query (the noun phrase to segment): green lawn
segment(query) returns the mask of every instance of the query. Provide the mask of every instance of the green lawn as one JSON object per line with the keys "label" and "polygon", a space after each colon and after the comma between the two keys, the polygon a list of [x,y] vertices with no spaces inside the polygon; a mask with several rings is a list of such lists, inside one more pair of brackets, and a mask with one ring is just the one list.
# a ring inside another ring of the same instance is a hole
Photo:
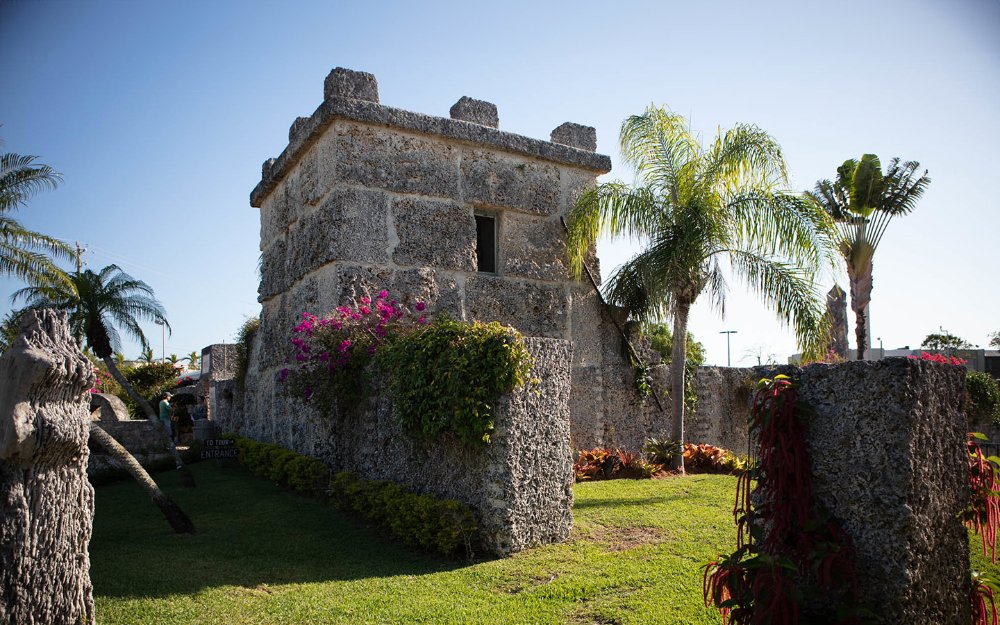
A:
{"label": "green lawn", "polygon": [[176,536],[133,483],[124,482],[98,487],[94,534],[90,551],[98,618],[103,625],[119,623],[223,623],[227,625],[269,623],[435,623],[693,624],[722,622],[716,611],[704,608],[701,601],[701,566],[719,552],[731,550],[734,537],[730,512],[735,481],[732,477],[701,475],[680,479],[604,482],[576,485],[575,528],[569,543],[534,549],[507,559],[471,563],[446,561],[408,551],[345,518],[330,506],[289,494],[239,468],[222,469],[209,462],[193,465],[199,488],[184,490],[170,471],[155,477],[193,518],[200,532],[194,536]]}

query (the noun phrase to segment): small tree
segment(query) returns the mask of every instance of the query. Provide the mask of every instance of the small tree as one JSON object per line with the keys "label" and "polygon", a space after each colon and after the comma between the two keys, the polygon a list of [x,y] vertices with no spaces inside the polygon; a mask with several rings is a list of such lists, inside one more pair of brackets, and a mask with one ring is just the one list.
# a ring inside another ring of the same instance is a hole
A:
{"label": "small tree", "polygon": [[966,349],[972,346],[968,341],[951,333],[941,327],[939,333],[932,333],[927,335],[921,345],[922,348],[940,351],[944,351],[953,352],[958,349]]}
{"label": "small tree", "polygon": [[[630,117],[622,124],[620,141],[623,157],[637,172],[637,184],[603,183],[583,195],[570,214],[568,248],[571,271],[581,276],[584,260],[600,234],[645,241],[647,245],[613,274],[605,287],[605,300],[624,309],[634,321],[657,322],[673,318],[673,363],[685,362],[688,316],[691,308],[704,292],[722,311],[727,289],[724,266],[744,282],[794,330],[799,343],[815,351],[825,338],[822,303],[814,282],[831,249],[832,221],[818,206],[787,190],[787,173],[780,147],[770,135],[755,126],[741,125],[720,134],[706,147],[691,129],[688,120],[663,108],[649,107],[643,114]],[[684,441],[684,367],[672,367],[673,440]],[[683,472],[683,457],[678,453],[674,467]]]}

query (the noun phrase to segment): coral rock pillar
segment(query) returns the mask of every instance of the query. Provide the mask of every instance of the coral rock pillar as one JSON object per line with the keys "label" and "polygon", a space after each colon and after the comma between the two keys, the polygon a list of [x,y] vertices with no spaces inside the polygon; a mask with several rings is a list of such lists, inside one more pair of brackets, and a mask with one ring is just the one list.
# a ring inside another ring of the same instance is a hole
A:
{"label": "coral rock pillar", "polygon": [[88,390],[96,380],[93,369],[70,335],[65,315],[48,310],[27,313],[22,319],[22,334],[0,358],[0,623],[37,624],[93,624],[94,612],[87,546],[91,536],[95,496],[86,476],[90,417]]}

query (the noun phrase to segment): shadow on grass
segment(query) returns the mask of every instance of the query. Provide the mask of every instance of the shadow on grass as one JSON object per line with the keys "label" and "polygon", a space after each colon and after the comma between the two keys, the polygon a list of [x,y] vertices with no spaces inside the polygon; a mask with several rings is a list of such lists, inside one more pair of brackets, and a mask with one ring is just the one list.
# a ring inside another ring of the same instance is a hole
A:
{"label": "shadow on grass", "polygon": [[206,588],[229,585],[253,588],[269,585],[425,574],[456,569],[468,564],[463,561],[449,561],[415,553],[379,536],[375,531],[358,526],[354,520],[338,512],[332,505],[294,495],[240,468],[220,468],[210,461],[192,465],[198,488],[182,489],[175,471],[158,473],[153,478],[191,517],[199,533],[193,536],[174,534],[152,503],[133,482],[120,482],[97,487],[94,532],[90,545],[91,573],[95,595],[121,597],[159,597],[175,594],[191,594]]}

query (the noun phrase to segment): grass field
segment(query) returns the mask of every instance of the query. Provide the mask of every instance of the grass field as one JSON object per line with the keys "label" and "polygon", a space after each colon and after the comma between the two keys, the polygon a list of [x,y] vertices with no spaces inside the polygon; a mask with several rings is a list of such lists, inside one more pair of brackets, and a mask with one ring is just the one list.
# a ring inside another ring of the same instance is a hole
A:
{"label": "grass field", "polygon": [[[719,614],[701,603],[701,566],[720,552],[731,551],[734,533],[730,512],[735,481],[732,477],[703,475],[654,481],[617,480],[575,486],[574,529],[570,542],[534,549],[503,560],[453,562],[413,553],[342,516],[332,506],[289,494],[239,468],[218,469],[212,462],[193,465],[199,488],[183,490],[171,471],[155,477],[193,518],[200,532],[194,536],[176,536],[134,484],[123,482],[98,487],[94,534],[90,551],[98,617],[100,624],[198,623],[213,624],[303,623],[386,624],[401,623],[566,624],[720,624]],[[998,567],[986,567],[996,577]]]}

